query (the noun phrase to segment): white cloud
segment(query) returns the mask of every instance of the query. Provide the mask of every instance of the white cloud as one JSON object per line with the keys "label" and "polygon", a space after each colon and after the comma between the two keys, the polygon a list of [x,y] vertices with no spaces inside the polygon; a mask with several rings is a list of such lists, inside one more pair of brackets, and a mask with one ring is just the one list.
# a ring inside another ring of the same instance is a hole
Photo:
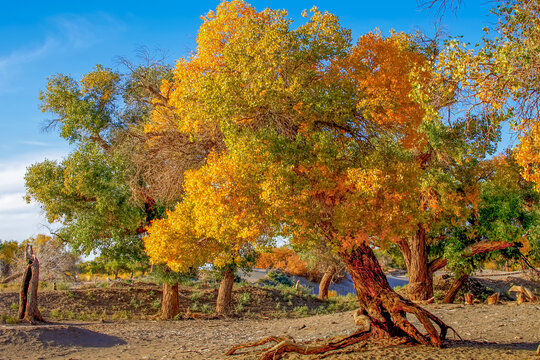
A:
{"label": "white cloud", "polygon": [[0,162],[0,239],[7,240],[16,240],[20,241],[41,232],[47,233],[46,225],[47,221],[41,213],[39,206],[35,203],[27,204],[24,198],[25,191],[24,182],[24,176],[27,167],[34,163],[48,159],[60,159],[66,155],[64,151],[51,149],[51,151],[44,153],[35,153],[22,155],[16,158],[4,159]]}
{"label": "white cloud", "polygon": [[20,192],[12,193],[0,194],[0,216],[7,214],[16,214],[25,213],[28,209],[28,205],[24,199],[24,193]]}

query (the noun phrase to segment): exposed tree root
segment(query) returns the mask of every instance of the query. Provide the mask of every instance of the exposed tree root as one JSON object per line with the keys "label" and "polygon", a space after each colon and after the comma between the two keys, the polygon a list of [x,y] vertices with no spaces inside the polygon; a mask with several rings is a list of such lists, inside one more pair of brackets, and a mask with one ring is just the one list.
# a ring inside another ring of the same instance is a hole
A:
{"label": "exposed tree root", "polygon": [[312,355],[325,353],[329,351],[343,348],[368,339],[372,334],[372,332],[356,332],[348,336],[340,337],[328,342],[321,344],[297,344],[293,339],[286,335],[284,336],[275,336],[267,337],[255,342],[237,345],[227,352],[226,355],[232,355],[238,349],[262,345],[269,342],[277,342],[277,344],[270,349],[266,349],[260,358],[260,360],[277,360],[282,358],[287,352],[293,352],[305,355]]}
{"label": "exposed tree root", "polygon": [[[254,342],[236,345],[225,354],[230,356],[240,349],[259,346],[272,342],[278,343],[274,346],[263,350],[260,360],[272,360],[281,359],[287,352],[292,352],[304,355],[309,355],[324,354],[330,351],[342,349],[362,341],[365,341],[372,336],[381,337],[395,337],[403,339],[400,343],[409,341],[415,343],[431,346],[441,347],[449,328],[461,339],[455,330],[434,315],[409,301],[397,296],[390,312],[393,322],[400,331],[402,335],[391,334],[375,327],[370,331],[363,331],[359,330],[352,334],[347,336],[336,337],[322,344],[316,344],[306,343],[302,344],[296,343],[289,335],[267,337]],[[407,312],[414,315],[420,322],[427,331],[427,337],[409,322],[406,317]],[[435,324],[440,328],[440,332],[436,331]]]}
{"label": "exposed tree root", "polygon": [[254,347],[266,344],[266,343],[273,342],[279,343],[283,341],[294,341],[291,336],[286,335],[282,335],[280,336],[271,336],[260,339],[254,342],[241,344],[236,345],[229,350],[226,354],[227,355],[233,355],[237,350],[250,347]]}

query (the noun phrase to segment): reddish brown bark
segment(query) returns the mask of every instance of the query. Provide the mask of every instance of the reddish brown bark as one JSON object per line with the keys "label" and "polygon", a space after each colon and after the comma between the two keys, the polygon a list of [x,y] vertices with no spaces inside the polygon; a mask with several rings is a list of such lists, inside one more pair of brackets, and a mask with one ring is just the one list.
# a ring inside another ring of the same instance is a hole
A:
{"label": "reddish brown bark", "polygon": [[224,273],[220,285],[218,292],[216,304],[216,315],[226,315],[230,312],[232,304],[232,290],[234,282],[234,272],[228,269],[224,271]]}
{"label": "reddish brown bark", "polygon": [[320,282],[319,287],[318,299],[323,300],[328,298],[328,293],[329,287],[334,276],[336,272],[336,267],[333,265],[329,265],[324,274]]}
{"label": "reddish brown bark", "polygon": [[32,246],[27,244],[26,251],[26,256],[27,266],[23,276],[19,294],[19,319],[27,321],[31,323],[44,322],[44,320],[38,308],[38,298],[39,274],[39,262],[37,258],[33,253]]}
{"label": "reddish brown bark", "polygon": [[180,311],[179,302],[178,283],[172,284],[168,284],[167,282],[163,282],[162,289],[163,289],[162,296],[162,305],[161,318],[165,320],[169,320],[174,318]]}
{"label": "reddish brown bark", "polygon": [[416,233],[410,244],[410,258],[408,266],[409,277],[408,294],[410,300],[427,300],[433,296],[433,277],[429,270],[428,263],[428,258],[426,236],[426,232],[423,226],[419,225]]}
{"label": "reddish brown bark", "polygon": [[404,258],[407,269],[411,268],[410,267],[411,257],[411,251],[408,243],[406,239],[400,238],[396,243],[396,244],[399,248]]}
{"label": "reddish brown bark", "polygon": [[462,275],[459,277],[455,278],[449,290],[446,294],[442,301],[442,303],[453,303],[457,294],[469,276],[467,275]]}

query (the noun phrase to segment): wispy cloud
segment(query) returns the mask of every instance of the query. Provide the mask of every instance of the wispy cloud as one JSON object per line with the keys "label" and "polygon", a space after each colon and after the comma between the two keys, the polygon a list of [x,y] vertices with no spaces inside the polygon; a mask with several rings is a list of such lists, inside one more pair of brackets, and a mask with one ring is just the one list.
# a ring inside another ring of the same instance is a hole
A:
{"label": "wispy cloud", "polygon": [[49,31],[42,40],[34,39],[31,44],[25,44],[18,48],[12,50],[5,55],[0,54],[0,93],[14,93],[21,90],[16,81],[17,75],[24,71],[25,66],[59,54],[68,54],[75,50],[82,50],[96,46],[100,43],[107,40],[111,33],[116,33],[124,30],[128,27],[123,23],[104,13],[99,13],[84,16],[80,15],[58,15],[47,19]]}
{"label": "wispy cloud", "polygon": [[98,13],[91,15],[84,16],[78,15],[63,15],[54,17],[50,20],[52,24],[57,30],[57,35],[63,38],[65,47],[70,48],[81,49],[91,47],[106,39],[110,34],[122,31],[127,28],[126,24],[116,19],[105,13]]}
{"label": "wispy cloud", "polygon": [[55,38],[48,37],[43,42],[36,46],[28,46],[14,50],[6,56],[0,56],[0,92],[15,92],[18,88],[14,86],[11,80],[18,71],[23,68],[25,64],[31,63],[38,60],[49,53],[58,46],[58,42]]}
{"label": "wispy cloud", "polygon": [[57,41],[52,38],[47,38],[44,42],[37,46],[27,48],[17,49],[13,51],[8,55],[0,58],[0,71],[5,71],[9,70],[10,66],[13,66],[17,64],[26,63],[39,59],[42,56],[46,54],[57,45]]}
{"label": "wispy cloud", "polygon": [[38,141],[19,141],[20,145],[21,144],[33,146],[45,147],[49,147],[53,145],[52,144],[44,142]]}

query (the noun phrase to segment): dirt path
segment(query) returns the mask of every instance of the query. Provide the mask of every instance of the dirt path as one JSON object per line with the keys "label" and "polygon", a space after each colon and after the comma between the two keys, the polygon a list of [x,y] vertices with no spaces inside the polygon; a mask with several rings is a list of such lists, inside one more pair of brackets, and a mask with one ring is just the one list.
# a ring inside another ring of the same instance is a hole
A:
{"label": "dirt path", "polygon": [[[253,340],[270,335],[289,334],[300,340],[311,340],[352,332],[354,328],[350,312],[296,319],[251,320],[190,320],[166,322],[160,321],[137,321],[106,323],[83,323],[65,322],[41,326],[21,325],[0,325],[0,359],[198,359],[256,359],[258,354],[251,352],[224,358],[223,353],[234,344]],[[436,349],[420,346],[409,347],[403,346],[384,348],[369,345],[353,353],[331,354],[326,359],[509,359],[539,359],[534,355],[540,342],[540,304],[523,304],[518,306],[512,303],[498,306],[477,305],[473,306],[433,304],[427,307],[459,332],[465,341],[450,341],[447,348]],[[285,359],[311,359],[292,354]]]}

